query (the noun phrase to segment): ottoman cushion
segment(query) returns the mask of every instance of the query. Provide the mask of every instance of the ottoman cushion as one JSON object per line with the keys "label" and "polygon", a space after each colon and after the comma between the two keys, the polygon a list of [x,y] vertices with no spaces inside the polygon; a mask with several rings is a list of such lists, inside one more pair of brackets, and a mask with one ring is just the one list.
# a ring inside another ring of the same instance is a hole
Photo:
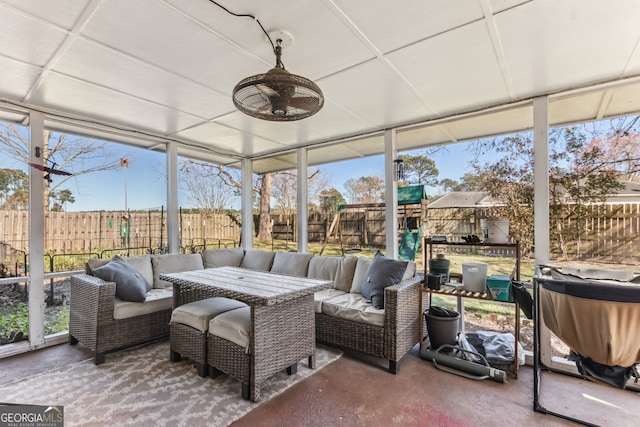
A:
{"label": "ottoman cushion", "polygon": [[209,323],[209,334],[223,338],[234,343],[243,348],[248,352],[250,343],[251,315],[251,307],[247,307],[235,309],[221,314],[213,318]]}
{"label": "ottoman cushion", "polygon": [[171,319],[171,323],[180,323],[189,326],[202,332],[207,332],[210,319],[220,314],[237,308],[248,307],[244,302],[222,297],[215,297],[184,304],[173,310]]}

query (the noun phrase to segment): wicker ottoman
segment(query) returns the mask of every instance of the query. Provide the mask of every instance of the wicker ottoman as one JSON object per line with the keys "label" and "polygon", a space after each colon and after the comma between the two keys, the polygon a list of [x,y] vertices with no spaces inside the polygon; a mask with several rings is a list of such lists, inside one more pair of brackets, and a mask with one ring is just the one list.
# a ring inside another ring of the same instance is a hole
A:
{"label": "wicker ottoman", "polygon": [[222,372],[242,382],[242,397],[248,401],[250,397],[250,377],[251,359],[249,351],[251,322],[251,311],[250,306],[229,311],[218,316],[209,322],[209,329],[207,359],[210,376],[215,377]]}
{"label": "wicker ottoman", "polygon": [[180,360],[184,357],[189,359],[196,363],[198,374],[203,378],[207,373],[207,334],[210,320],[220,314],[242,307],[248,307],[245,303],[228,298],[216,297],[192,302],[179,306],[173,310],[169,327],[170,337],[170,360],[175,362]]}

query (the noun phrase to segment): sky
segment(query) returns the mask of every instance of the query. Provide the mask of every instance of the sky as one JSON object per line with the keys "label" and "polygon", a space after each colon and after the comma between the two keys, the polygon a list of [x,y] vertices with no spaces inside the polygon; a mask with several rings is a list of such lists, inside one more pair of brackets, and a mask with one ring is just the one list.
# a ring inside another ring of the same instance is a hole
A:
{"label": "sky", "polygon": [[[166,158],[165,154],[119,144],[109,144],[110,153],[114,159],[128,158],[128,168],[118,167],[112,170],[74,176],[60,187],[70,190],[76,201],[63,207],[67,211],[120,210],[154,210],[166,205],[166,193],[165,176]],[[383,155],[369,157],[317,166],[322,172],[330,187],[336,188],[347,198],[347,192],[343,184],[349,179],[377,175],[382,177],[384,173]],[[469,164],[474,155],[469,148],[468,141],[447,145],[431,155],[439,171],[438,180],[448,178],[459,181],[463,175],[471,170]],[[0,168],[13,168],[26,170],[26,165],[12,160],[6,156],[0,156]],[[184,208],[195,207],[184,190],[179,189],[179,205]],[[612,121],[590,123],[594,129],[603,126],[610,130]],[[431,196],[439,194],[440,189],[426,187],[427,194]],[[496,159],[496,153],[488,153],[484,159],[492,161]],[[234,209],[240,209],[240,197],[232,201]],[[416,150],[398,153],[411,155],[421,154],[421,150]],[[53,184],[59,183],[62,178],[54,175]],[[90,159],[85,162],[90,165],[92,161],[102,161],[98,159]]]}
{"label": "sky", "polygon": [[[71,178],[60,187],[71,190],[75,203],[67,203],[63,210],[71,212],[99,210],[140,210],[157,209],[166,204],[165,167],[166,159],[165,154],[131,147],[119,144],[112,144],[111,153],[115,158],[128,158],[128,167],[119,167],[112,170],[96,172]],[[318,166],[331,186],[337,189],[347,198],[344,184],[348,179],[376,175],[383,176],[383,155],[344,161]],[[458,180],[468,169],[468,160],[472,157],[465,148],[469,144],[459,143],[447,146],[445,150],[440,150],[432,156],[440,173],[438,179],[449,178]],[[24,164],[20,165],[6,158],[0,158],[0,168],[24,168]],[[182,208],[194,207],[186,193],[180,189],[179,203]],[[239,197],[233,200],[233,208],[240,209]],[[436,189],[428,188],[427,193],[431,195],[438,193]],[[53,176],[53,185],[62,177]],[[415,150],[399,154],[417,154]]]}

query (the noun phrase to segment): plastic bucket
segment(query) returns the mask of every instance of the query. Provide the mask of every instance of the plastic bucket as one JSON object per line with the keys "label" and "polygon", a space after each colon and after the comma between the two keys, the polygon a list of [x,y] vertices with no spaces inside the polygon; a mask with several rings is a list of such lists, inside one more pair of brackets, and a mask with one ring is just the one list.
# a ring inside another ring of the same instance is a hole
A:
{"label": "plastic bucket", "polygon": [[505,219],[481,219],[480,223],[483,235],[483,241],[489,243],[510,243],[509,232],[509,219],[503,218]]}
{"label": "plastic bucket", "polygon": [[449,278],[450,260],[441,258],[428,259],[428,265],[429,273],[434,274],[440,274],[445,276],[444,282],[449,282]]}
{"label": "plastic bucket", "polygon": [[487,268],[487,264],[481,263],[463,263],[462,265],[463,287],[465,291],[476,292],[482,293],[486,292]]}
{"label": "plastic bucket", "polygon": [[437,349],[443,345],[454,345],[456,344],[460,314],[454,311],[442,309],[434,306],[424,312],[427,330],[432,349]]}

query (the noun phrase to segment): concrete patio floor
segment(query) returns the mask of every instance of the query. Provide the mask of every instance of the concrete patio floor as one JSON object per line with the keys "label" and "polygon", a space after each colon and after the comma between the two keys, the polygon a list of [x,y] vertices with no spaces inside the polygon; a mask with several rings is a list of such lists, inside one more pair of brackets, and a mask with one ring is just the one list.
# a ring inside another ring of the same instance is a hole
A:
{"label": "concrete patio floor", "polygon": [[[532,426],[560,426],[576,424],[532,411],[533,387],[533,368],[522,366],[518,380],[509,377],[507,384],[503,384],[488,380],[475,381],[439,371],[430,363],[419,358],[417,345],[401,362],[399,375],[388,374],[384,361],[348,351],[338,360],[287,390],[275,398],[259,405],[247,415],[234,423],[234,427],[255,426],[480,426],[505,425]],[[637,426],[638,392],[620,390],[569,376],[545,372],[542,381],[542,405],[551,411],[560,412],[603,426]],[[73,346],[64,344],[0,360],[0,395],[2,384],[92,357],[91,352],[81,345]]]}

